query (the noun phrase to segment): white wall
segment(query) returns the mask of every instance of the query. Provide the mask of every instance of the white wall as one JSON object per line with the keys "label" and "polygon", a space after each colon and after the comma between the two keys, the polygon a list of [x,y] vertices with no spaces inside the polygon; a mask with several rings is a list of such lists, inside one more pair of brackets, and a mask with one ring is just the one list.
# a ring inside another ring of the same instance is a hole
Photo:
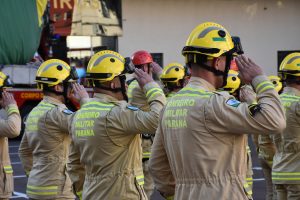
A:
{"label": "white wall", "polygon": [[164,64],[175,61],[184,62],[184,58],[181,55],[181,51],[189,34],[195,26],[203,22],[210,21],[216,22],[222,24],[231,34],[240,36],[244,50],[248,56],[252,58],[261,66],[265,69],[266,74],[272,74],[276,72],[277,62],[277,50],[300,50],[300,0],[209,0],[123,0],[122,2],[123,16],[123,36],[119,38],[119,49],[121,54],[125,56],[130,56],[135,50],[144,49],[154,53],[164,52]]}

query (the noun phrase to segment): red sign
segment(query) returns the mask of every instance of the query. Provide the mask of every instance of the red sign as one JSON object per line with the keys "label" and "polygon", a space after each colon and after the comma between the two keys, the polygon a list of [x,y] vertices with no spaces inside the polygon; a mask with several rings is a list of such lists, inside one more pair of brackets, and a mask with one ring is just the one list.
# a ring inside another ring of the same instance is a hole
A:
{"label": "red sign", "polygon": [[58,34],[62,36],[66,36],[70,35],[71,31],[72,19],[74,5],[74,1],[76,0],[50,0],[50,18],[54,23],[54,34]]}

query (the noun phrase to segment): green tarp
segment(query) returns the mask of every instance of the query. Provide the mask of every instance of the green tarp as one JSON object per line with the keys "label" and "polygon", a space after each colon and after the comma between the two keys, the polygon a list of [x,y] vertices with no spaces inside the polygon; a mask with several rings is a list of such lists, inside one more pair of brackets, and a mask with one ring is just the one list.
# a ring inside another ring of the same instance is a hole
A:
{"label": "green tarp", "polygon": [[1,0],[0,9],[0,64],[24,64],[31,60],[39,45],[41,32],[42,28],[40,24],[41,24],[41,16],[45,8],[46,4],[41,5],[42,0]]}

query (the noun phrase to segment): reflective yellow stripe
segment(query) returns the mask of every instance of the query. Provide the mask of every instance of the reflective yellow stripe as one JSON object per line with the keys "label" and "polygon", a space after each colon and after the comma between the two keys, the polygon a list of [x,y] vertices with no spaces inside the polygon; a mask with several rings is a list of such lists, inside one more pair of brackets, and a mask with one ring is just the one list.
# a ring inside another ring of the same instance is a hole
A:
{"label": "reflective yellow stripe", "polygon": [[51,190],[58,189],[58,186],[35,186],[27,185],[27,188],[31,189],[42,190]]}
{"label": "reflective yellow stripe", "polygon": [[249,186],[246,182],[243,186],[248,195],[252,195],[253,191],[252,193],[251,187],[249,187]]}
{"label": "reflective yellow stripe", "polygon": [[300,172],[272,172],[272,180],[295,180],[299,181],[300,179]]}
{"label": "reflective yellow stripe", "polygon": [[264,81],[260,83],[259,83],[256,88],[256,92],[257,91],[265,84],[269,84],[270,83],[271,85],[270,81]]}
{"label": "reflective yellow stripe", "polygon": [[82,108],[79,110],[91,110],[95,111],[96,110],[105,111],[109,111],[112,109],[110,108],[104,108],[94,107],[91,107],[87,108]]}
{"label": "reflective yellow stripe", "polygon": [[267,90],[268,89],[274,89],[274,85],[269,81],[264,81],[260,83],[259,83],[256,88],[256,93],[261,93]]}
{"label": "reflective yellow stripe", "polygon": [[274,86],[272,84],[271,86],[267,86],[263,88],[260,92],[261,93],[262,93],[269,89],[274,89]]}
{"label": "reflective yellow stripe", "polygon": [[157,91],[161,89],[159,88],[155,88],[157,87],[153,88],[152,88],[146,92],[146,96],[150,96],[148,95],[154,91]]}
{"label": "reflective yellow stripe", "polygon": [[57,192],[35,192],[28,190],[26,190],[27,195],[28,194],[43,195],[55,195],[59,193]]}
{"label": "reflective yellow stripe", "polygon": [[9,108],[7,112],[8,114],[9,115],[14,112],[17,113],[19,113],[19,110],[16,108]]}
{"label": "reflective yellow stripe", "polygon": [[136,179],[139,185],[144,185],[144,175],[139,175],[141,176],[136,176]]}
{"label": "reflective yellow stripe", "polygon": [[154,95],[159,94],[163,94],[164,96],[163,90],[162,92],[161,88],[153,88],[149,90],[146,92],[146,97],[149,99],[151,99]]}
{"label": "reflective yellow stripe", "polygon": [[167,199],[165,200],[173,200],[174,198],[174,196],[170,196],[165,198]]}
{"label": "reflective yellow stripe", "polygon": [[89,107],[97,105],[96,106],[104,107],[108,107],[109,108],[114,107],[114,104],[106,103],[95,102],[93,101],[94,102],[89,102],[83,105],[83,107]]}
{"label": "reflective yellow stripe", "polygon": [[198,92],[204,94],[209,94],[210,95],[214,93],[206,91],[205,90],[197,89],[189,87],[186,87],[181,90],[182,91],[191,91]]}
{"label": "reflective yellow stripe", "polygon": [[300,177],[298,178],[283,178],[285,177],[281,178],[277,177],[272,177],[272,180],[295,180],[300,181]]}
{"label": "reflective yellow stripe", "polygon": [[299,100],[300,98],[299,96],[290,95],[286,94],[281,94],[280,97],[289,99],[294,100]]}
{"label": "reflective yellow stripe", "polygon": [[76,193],[80,200],[82,200],[82,191],[78,191],[80,192],[76,192]]}
{"label": "reflective yellow stripe", "polygon": [[52,107],[50,108],[57,107],[55,105],[48,103],[44,102],[40,102],[40,104],[38,105],[45,107]]}
{"label": "reflective yellow stripe", "polygon": [[178,97],[185,96],[183,97],[188,96],[193,97],[197,97],[201,96],[203,98],[208,98],[211,96],[209,95],[205,95],[195,94],[191,94],[185,93],[187,94],[177,94],[174,96],[180,96]]}
{"label": "reflective yellow stripe", "polygon": [[35,186],[27,185],[27,191],[26,189],[27,194],[44,195],[54,195],[58,194],[58,186]]}
{"label": "reflective yellow stripe", "polygon": [[6,165],[8,166],[4,166],[4,169],[5,173],[9,174],[13,173],[13,170],[11,165]]}
{"label": "reflective yellow stripe", "polygon": [[150,158],[151,152],[143,152],[143,158]]}
{"label": "reflective yellow stripe", "polygon": [[272,172],[272,175],[289,175],[287,176],[296,175],[300,175],[300,172]]}

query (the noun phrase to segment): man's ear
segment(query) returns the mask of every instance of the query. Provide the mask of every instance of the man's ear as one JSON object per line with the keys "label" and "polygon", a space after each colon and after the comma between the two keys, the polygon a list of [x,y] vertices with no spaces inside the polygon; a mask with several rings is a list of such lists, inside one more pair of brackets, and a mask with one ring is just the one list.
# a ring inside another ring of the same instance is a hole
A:
{"label": "man's ear", "polygon": [[221,57],[216,57],[218,58],[214,58],[212,61],[213,63],[213,67],[218,70],[219,70],[220,66],[221,66],[221,62],[222,62],[220,58]]}
{"label": "man's ear", "polygon": [[112,89],[116,89],[114,88],[116,87],[114,82],[111,82],[110,84],[110,88]]}
{"label": "man's ear", "polygon": [[53,87],[55,91],[60,92],[64,91],[63,90],[63,87],[59,84],[57,85],[56,85]]}

